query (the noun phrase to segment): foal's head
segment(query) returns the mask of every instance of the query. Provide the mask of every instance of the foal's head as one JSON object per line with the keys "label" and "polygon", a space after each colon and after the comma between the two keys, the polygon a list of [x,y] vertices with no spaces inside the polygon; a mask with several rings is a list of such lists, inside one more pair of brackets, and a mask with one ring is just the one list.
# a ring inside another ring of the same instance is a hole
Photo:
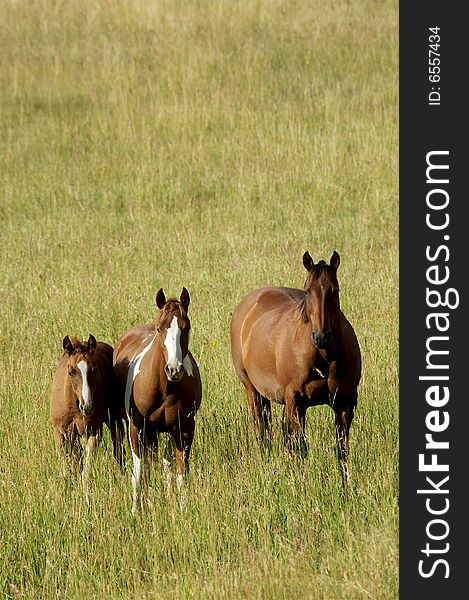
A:
{"label": "foal's head", "polygon": [[63,347],[65,352],[68,357],[67,372],[67,376],[74,392],[77,398],[78,407],[84,416],[90,416],[94,410],[94,395],[96,368],[94,353],[96,346],[96,340],[94,336],[90,335],[88,341],[80,341],[76,339],[71,340],[67,334],[63,341]]}
{"label": "foal's head", "polygon": [[157,292],[156,299],[157,306],[160,310],[156,320],[156,326],[158,331],[162,338],[165,363],[164,371],[169,382],[174,382],[178,381],[182,378],[185,369],[183,363],[188,351],[190,323],[187,313],[190,301],[189,293],[184,286],[179,299],[172,297],[167,300],[162,288]]}
{"label": "foal's head", "polygon": [[333,339],[335,323],[340,311],[339,292],[339,286],[336,273],[340,263],[340,256],[335,250],[328,264],[323,260],[315,264],[307,251],[303,257],[303,263],[309,274],[305,282],[306,302],[305,306],[306,314],[312,325],[312,342],[319,349],[324,349],[328,347]]}

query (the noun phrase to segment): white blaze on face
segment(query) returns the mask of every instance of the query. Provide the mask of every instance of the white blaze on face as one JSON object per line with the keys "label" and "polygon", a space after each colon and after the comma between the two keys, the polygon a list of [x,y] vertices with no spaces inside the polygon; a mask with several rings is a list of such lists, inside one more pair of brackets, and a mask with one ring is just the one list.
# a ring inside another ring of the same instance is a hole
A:
{"label": "white blaze on face", "polygon": [[82,401],[80,405],[80,409],[87,413],[91,405],[91,393],[88,381],[88,366],[85,361],[81,361],[76,364],[81,373],[82,379]]}
{"label": "white blaze on face", "polygon": [[167,331],[164,343],[167,350],[167,364],[170,368],[179,371],[183,361],[182,352],[180,341],[181,335],[181,331],[178,326],[177,317],[174,316],[170,326]]}

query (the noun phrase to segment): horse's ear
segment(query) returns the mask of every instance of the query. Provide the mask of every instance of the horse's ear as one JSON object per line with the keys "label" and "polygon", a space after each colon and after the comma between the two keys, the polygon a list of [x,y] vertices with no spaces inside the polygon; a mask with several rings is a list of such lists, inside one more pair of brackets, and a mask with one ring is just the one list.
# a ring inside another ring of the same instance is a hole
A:
{"label": "horse's ear", "polygon": [[308,251],[306,251],[303,256],[303,264],[307,271],[311,271],[313,269],[314,265],[314,264],[313,260]]}
{"label": "horse's ear", "polygon": [[338,251],[334,251],[331,257],[330,262],[330,266],[335,270],[337,270],[340,264],[340,255],[336,252]]}
{"label": "horse's ear", "polygon": [[190,303],[190,298],[188,290],[184,287],[183,288],[180,297],[180,301],[181,303],[187,311],[187,309]]}
{"label": "horse's ear", "polygon": [[68,335],[63,339],[63,347],[64,351],[68,353],[70,355],[73,353],[74,349],[73,345]]}
{"label": "horse's ear", "polygon": [[166,298],[162,288],[160,288],[157,293],[156,296],[156,304],[159,309],[163,308],[163,307],[166,303]]}
{"label": "horse's ear", "polygon": [[95,337],[91,334],[90,333],[88,341],[88,345],[89,349],[93,349],[93,351],[96,347],[97,342]]}

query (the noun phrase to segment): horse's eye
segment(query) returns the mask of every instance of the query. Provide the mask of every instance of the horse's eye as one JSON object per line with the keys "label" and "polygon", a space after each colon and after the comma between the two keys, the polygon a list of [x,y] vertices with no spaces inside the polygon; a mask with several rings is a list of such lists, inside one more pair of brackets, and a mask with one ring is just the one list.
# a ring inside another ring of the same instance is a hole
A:
{"label": "horse's eye", "polygon": [[70,368],[69,371],[69,375],[72,377],[76,375],[76,369],[74,368]]}

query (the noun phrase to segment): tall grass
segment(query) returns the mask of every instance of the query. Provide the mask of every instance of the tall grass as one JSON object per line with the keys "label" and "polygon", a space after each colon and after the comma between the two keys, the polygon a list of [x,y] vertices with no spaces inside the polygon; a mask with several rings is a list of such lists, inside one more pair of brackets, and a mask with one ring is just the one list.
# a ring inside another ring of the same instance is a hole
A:
{"label": "tall grass", "polygon": [[[6,598],[237,598],[384,599],[397,597],[398,531],[397,494],[398,455],[397,328],[397,4],[393,1],[319,2],[253,1],[116,1],[6,0],[0,3],[0,488],[0,592]],[[113,463],[109,437],[105,435],[94,469],[91,507],[87,507],[79,479],[60,477],[49,417],[50,386],[65,334],[87,337],[89,333],[112,344],[127,327],[150,320],[155,316],[155,293],[160,286],[169,294],[179,294],[183,285],[191,293],[192,350],[201,368],[204,398],[197,420],[188,508],[182,513],[175,497],[165,498],[160,463],[153,467],[147,509],[135,520],[130,515],[130,465],[122,475]],[[310,454],[304,461],[291,457],[280,442],[281,407],[274,406],[273,450],[267,458],[257,446],[244,392],[231,367],[228,320],[238,300],[257,286],[275,284],[301,287],[306,276],[300,258],[307,248],[316,260],[340,251],[341,306],[356,329],[364,358],[357,414],[351,429],[351,486],[343,492],[336,463],[333,413],[327,407],[310,409],[306,418]]]}

